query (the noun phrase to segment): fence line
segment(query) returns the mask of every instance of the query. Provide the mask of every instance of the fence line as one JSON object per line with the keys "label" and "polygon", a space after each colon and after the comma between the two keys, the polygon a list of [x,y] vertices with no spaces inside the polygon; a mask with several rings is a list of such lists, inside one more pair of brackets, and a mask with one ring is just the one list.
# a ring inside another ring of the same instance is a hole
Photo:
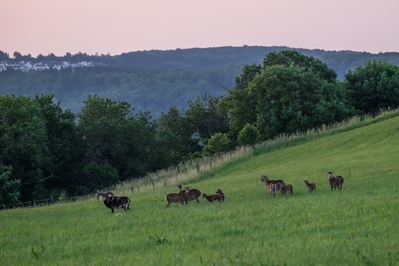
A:
{"label": "fence line", "polygon": [[5,210],[19,208],[37,207],[48,206],[59,203],[74,202],[78,200],[88,199],[89,198],[93,197],[93,195],[85,195],[87,196],[71,197],[66,197],[63,199],[54,200],[52,195],[50,199],[32,200],[34,201],[21,202],[12,204],[8,204],[0,205],[0,212],[1,210]]}

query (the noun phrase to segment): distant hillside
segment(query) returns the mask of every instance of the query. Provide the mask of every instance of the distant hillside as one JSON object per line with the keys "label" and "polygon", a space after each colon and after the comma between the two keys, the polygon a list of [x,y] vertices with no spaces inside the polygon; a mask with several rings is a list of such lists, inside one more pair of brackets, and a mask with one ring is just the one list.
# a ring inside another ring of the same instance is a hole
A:
{"label": "distant hillside", "polygon": [[[240,74],[244,65],[255,64],[261,64],[266,54],[275,51],[280,51],[289,49],[298,51],[307,56],[312,56],[321,60],[336,72],[339,80],[343,80],[348,70],[363,65],[368,60],[387,61],[399,66],[399,53],[387,53],[373,54],[365,52],[341,51],[332,51],[301,49],[279,46],[268,47],[260,46],[244,46],[242,47],[224,47],[180,49],[163,51],[157,50],[131,52],[113,56],[105,55],[88,55],[84,53],[73,55],[69,54],[62,57],[56,57],[52,54],[35,58],[20,55],[20,60],[31,60],[33,64],[41,60],[66,61],[73,63],[84,61],[89,61],[102,66],[90,68],[69,69],[21,72],[8,70],[0,72],[0,95],[11,94],[33,96],[43,94],[54,94],[56,99],[65,108],[70,108],[75,114],[80,111],[89,94],[96,94],[102,97],[118,101],[127,101],[137,110],[149,111],[157,118],[161,112],[166,112],[172,105],[182,109],[187,109],[187,100],[194,100],[206,93],[213,96],[220,96],[226,94],[226,88],[234,87],[234,78]],[[7,54],[1,53],[3,60],[7,58]],[[10,62],[18,59],[8,58]]]}
{"label": "distant hillside", "polygon": [[370,60],[382,61],[385,60],[399,66],[399,53],[384,53],[374,54],[366,52],[342,51],[328,51],[317,49],[310,49],[294,48],[283,46],[273,46],[269,47],[263,46],[244,46],[242,47],[229,47],[199,48],[181,49],[162,51],[158,50],[142,51],[125,53],[110,57],[103,57],[101,61],[109,65],[116,66],[141,68],[164,69],[173,70],[171,69],[194,70],[224,67],[228,65],[244,65],[256,63],[261,63],[266,54],[276,51],[289,50],[296,50],[307,56],[312,56],[319,59],[336,71],[339,80],[343,80],[345,75],[349,69],[353,69],[364,64],[365,61]]}

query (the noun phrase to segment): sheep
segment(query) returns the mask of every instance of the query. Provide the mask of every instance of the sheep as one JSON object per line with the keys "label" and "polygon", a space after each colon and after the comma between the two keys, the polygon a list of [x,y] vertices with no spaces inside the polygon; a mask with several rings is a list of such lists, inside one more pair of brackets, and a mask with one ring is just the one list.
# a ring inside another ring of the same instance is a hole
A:
{"label": "sheep", "polygon": [[130,206],[130,199],[127,197],[126,196],[116,197],[115,196],[113,192],[110,192],[102,193],[101,192],[97,194],[97,199],[99,202],[99,196],[101,195],[103,199],[104,204],[106,207],[111,209],[112,213],[114,213],[114,209],[117,208],[122,208],[126,211],[129,210],[130,212],[129,204]]}
{"label": "sheep", "polygon": [[196,200],[198,204],[199,202],[200,204],[199,197],[201,196],[201,192],[197,189],[190,189],[188,186],[186,189],[186,195],[187,201]]}
{"label": "sheep", "polygon": [[306,179],[304,182],[306,185],[308,189],[309,193],[315,191],[316,189],[316,184],[314,183],[309,183]]}
{"label": "sheep", "polygon": [[216,191],[216,194],[218,194],[222,195],[223,202],[225,198],[225,194],[221,191],[223,190],[219,189]]}
{"label": "sheep", "polygon": [[281,185],[279,186],[284,185],[285,185],[285,182],[282,180],[269,180],[268,177],[269,176],[263,175],[260,180],[260,181],[265,183],[266,185],[266,186],[270,183],[278,183]]}
{"label": "sheep", "polygon": [[293,186],[290,184],[285,184],[287,185],[283,185],[280,187],[280,191],[282,195],[283,194],[285,195],[288,191],[288,194],[292,194],[291,195],[293,194]]}
{"label": "sheep", "polygon": [[180,184],[178,185],[179,193],[184,195],[185,196],[185,200],[186,206],[188,202],[188,198],[186,194],[186,190],[184,190],[182,189],[182,185]]}
{"label": "sheep", "polygon": [[275,196],[276,192],[280,190],[281,187],[285,185],[285,182],[282,180],[269,180],[268,177],[269,176],[263,175],[260,180],[260,181],[265,183],[268,188],[268,190],[270,195]]}
{"label": "sheep", "polygon": [[220,202],[220,203],[224,201],[224,195],[218,193],[216,194],[210,195],[208,196],[205,192],[204,194],[203,192],[202,197],[206,199],[210,202],[216,201],[216,200]]}
{"label": "sheep", "polygon": [[335,191],[337,187],[340,191],[342,188],[342,184],[343,186],[344,181],[343,177],[339,175],[334,177],[333,174],[333,172],[328,172],[329,182],[332,192],[334,188]]}
{"label": "sheep", "polygon": [[166,206],[167,209],[171,204],[172,203],[181,203],[183,206],[185,201],[187,205],[187,194],[191,191],[187,188],[183,194],[183,192],[166,194],[165,192],[165,198],[168,203]]}

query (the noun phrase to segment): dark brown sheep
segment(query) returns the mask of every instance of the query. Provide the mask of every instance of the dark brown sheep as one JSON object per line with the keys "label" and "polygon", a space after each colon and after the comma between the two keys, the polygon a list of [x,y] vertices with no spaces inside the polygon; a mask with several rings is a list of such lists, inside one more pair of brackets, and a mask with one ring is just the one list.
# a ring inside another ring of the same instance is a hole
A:
{"label": "dark brown sheep", "polygon": [[165,198],[168,203],[166,206],[168,208],[171,204],[172,203],[182,203],[180,204],[184,205],[185,201],[187,205],[187,194],[189,193],[189,189],[186,189],[184,193],[180,192],[178,193],[174,193],[166,194],[165,192]]}
{"label": "dark brown sheep", "polygon": [[260,180],[260,181],[265,183],[268,189],[269,194],[273,196],[275,196],[276,192],[279,191],[282,186],[286,184],[285,183],[283,180],[269,180],[268,177],[269,176],[263,175]]}
{"label": "dark brown sheep", "polygon": [[281,194],[286,195],[284,194],[288,194],[287,193],[292,195],[293,193],[293,186],[290,184],[285,184],[287,185],[282,185],[280,188],[280,190]]}
{"label": "dark brown sheep", "polygon": [[208,199],[206,200],[212,203],[213,201],[217,201],[222,202],[224,201],[224,195],[220,194],[216,193],[218,194],[209,195],[209,196],[205,193],[203,193],[202,196],[203,198]]}
{"label": "dark brown sheep", "polygon": [[108,208],[110,208],[112,213],[114,213],[114,209],[117,208],[122,208],[126,211],[129,210],[130,212],[129,204],[130,206],[130,199],[127,197],[126,196],[116,197],[113,192],[109,191],[110,192],[101,193],[101,192],[97,194],[97,198],[98,202],[99,200],[100,195],[103,199],[104,205]]}
{"label": "dark brown sheep", "polygon": [[188,186],[186,189],[186,193],[187,201],[189,201],[196,200],[198,204],[199,202],[200,204],[199,197],[201,196],[201,192],[197,189],[190,189]]}
{"label": "dark brown sheep", "polygon": [[306,180],[303,182],[305,183],[307,187],[309,192],[312,192],[316,190],[316,184],[314,183],[310,183]]}
{"label": "dark brown sheep", "polygon": [[330,186],[332,191],[337,189],[337,187],[340,191],[342,188],[342,186],[344,182],[344,178],[342,176],[338,175],[334,177],[333,174],[333,172],[328,172],[328,177]]}
{"label": "dark brown sheep", "polygon": [[216,191],[216,194],[218,194],[222,195],[222,199],[224,202],[225,196],[225,194],[221,191],[223,190],[219,189]]}

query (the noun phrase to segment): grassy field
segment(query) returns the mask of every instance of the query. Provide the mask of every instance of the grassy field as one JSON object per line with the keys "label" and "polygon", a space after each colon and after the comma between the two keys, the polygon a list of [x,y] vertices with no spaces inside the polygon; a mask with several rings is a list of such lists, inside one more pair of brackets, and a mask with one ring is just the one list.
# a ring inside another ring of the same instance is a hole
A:
{"label": "grassy field", "polygon": [[[399,191],[397,179],[399,171],[399,116],[357,128],[316,138],[311,141],[242,158],[200,178],[169,180],[166,187],[159,187],[127,193],[132,202],[130,213],[119,209],[113,214],[95,199],[36,208],[14,209],[0,212],[0,265],[261,265],[399,265]],[[165,193],[177,192],[177,183],[199,189],[210,195],[220,187],[227,197],[224,203],[210,203],[202,199],[200,204],[192,202],[184,206],[173,204],[166,210]],[[271,197],[260,179],[264,173],[272,179],[281,179],[294,186],[294,195]],[[343,176],[345,180],[342,191],[330,191],[327,175],[328,170]],[[317,192],[308,194],[304,179],[317,184]]]}

